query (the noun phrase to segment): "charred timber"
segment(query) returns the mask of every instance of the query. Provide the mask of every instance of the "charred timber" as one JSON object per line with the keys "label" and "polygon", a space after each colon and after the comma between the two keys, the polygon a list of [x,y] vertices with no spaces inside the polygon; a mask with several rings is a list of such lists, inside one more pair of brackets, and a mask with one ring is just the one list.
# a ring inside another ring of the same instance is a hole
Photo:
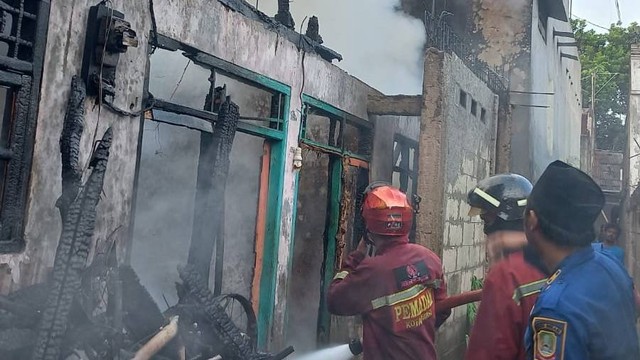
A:
{"label": "charred timber", "polygon": [[[336,60],[340,61],[343,59],[342,55],[333,50],[322,45],[308,37],[298,33],[293,29],[281,24],[277,19],[268,16],[249,5],[246,1],[240,0],[217,0],[226,7],[243,15],[253,20],[264,23],[271,31],[275,32],[297,46],[301,50],[308,52],[313,52],[317,54],[325,60],[329,62]],[[177,44],[169,38],[159,35],[158,40],[162,46],[171,49],[177,49]]]}
{"label": "charred timber", "polygon": [[71,90],[63,125],[63,130],[59,141],[62,165],[62,193],[56,204],[61,214],[62,220],[64,223],[69,206],[78,195],[81,185],[82,173],[80,165],[80,143],[84,128],[84,116],[85,112],[84,103],[86,95],[84,84],[78,76],[73,76],[71,83]]}
{"label": "charred timber", "polygon": [[209,279],[210,266],[215,244],[223,241],[222,231],[224,222],[224,198],[230,162],[230,154],[239,118],[239,107],[228,98],[220,105],[218,116],[219,121],[215,123],[212,134],[202,134],[201,138],[197,185],[198,191],[204,194],[196,199],[193,235],[189,252],[188,263],[194,266],[197,271],[204,276],[205,280]]}
{"label": "charred timber", "polygon": [[319,21],[317,16],[312,16],[309,20],[308,26],[305,35],[319,44],[323,44],[323,40],[319,32]]}
{"label": "charred timber", "polygon": [[188,265],[183,267],[178,267],[179,276],[183,283],[181,301],[187,298],[200,306],[206,316],[206,321],[212,325],[211,327],[216,337],[223,345],[224,349],[221,355],[223,359],[248,360],[268,359],[265,355],[256,353],[252,348],[249,340],[243,336],[224,310],[215,299],[214,295],[209,291],[203,278],[194,267]]}
{"label": "charred timber", "polygon": [[112,131],[110,127],[105,133],[97,148],[91,161],[92,172],[82,190],[70,205],[67,212],[55,257],[52,278],[52,285],[40,323],[32,360],[58,360],[62,351],[62,345],[68,325],[69,316],[74,298],[79,292],[81,287],[82,271],[85,267],[90,250],[90,246],[95,226],[96,214],[96,208],[102,191],[112,137]]}
{"label": "charred timber", "polygon": [[286,27],[293,30],[295,27],[295,23],[292,16],[290,12],[290,7],[289,0],[278,0],[278,12],[275,16],[274,19]]}

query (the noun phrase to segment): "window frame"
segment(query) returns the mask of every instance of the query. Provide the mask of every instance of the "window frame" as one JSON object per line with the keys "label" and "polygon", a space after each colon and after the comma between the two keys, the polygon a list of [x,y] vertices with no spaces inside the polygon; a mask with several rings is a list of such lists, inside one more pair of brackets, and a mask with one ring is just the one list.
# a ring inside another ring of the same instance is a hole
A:
{"label": "window frame", "polygon": [[[418,165],[418,152],[419,143],[416,141],[400,134],[394,134],[394,154],[393,173],[398,173],[400,176],[400,190],[406,193],[407,191],[409,177],[412,181],[412,195],[417,195]],[[401,148],[398,151],[398,157],[402,156],[401,164],[396,166],[397,159],[395,155],[395,149],[396,145]],[[412,148],[414,151],[413,164],[410,164],[408,155]],[[407,155],[406,157],[402,155]]]}
{"label": "window frame", "polygon": [[346,149],[344,145],[344,130],[338,135],[343,137],[339,141],[339,145],[334,146],[317,142],[306,137],[307,112],[309,108],[313,108],[318,109],[326,114],[326,116],[339,122],[341,131],[346,125],[356,126],[359,130],[371,132],[361,138],[365,138],[368,136],[373,137],[374,125],[368,121],[346,112],[315,98],[305,94],[302,95],[303,108],[302,123],[299,136],[300,142],[307,145],[318,148],[328,153],[356,159],[368,162],[370,161],[371,153],[373,144],[369,144],[369,148],[364,151],[353,152]]}
{"label": "window frame", "polygon": [[[394,134],[394,153],[392,177],[396,173],[398,173],[400,178],[400,190],[407,194],[408,181],[411,177],[411,199],[409,199],[414,208],[418,205],[416,202],[416,198],[418,194],[419,156],[419,142],[409,138],[400,134]],[[406,151],[402,151],[405,149],[399,149],[399,155],[403,158],[410,153],[411,149],[414,151],[413,164],[409,164],[409,156],[406,156],[407,161],[405,162],[401,161],[401,165],[404,164],[404,168],[401,166],[396,166],[395,149],[397,143],[397,147],[406,147]],[[409,237],[411,242],[415,242],[416,222],[414,219]]]}
{"label": "window frame", "polygon": [[[258,308],[257,314],[258,346],[265,346],[273,320],[277,271],[278,246],[281,233],[283,189],[285,169],[287,133],[291,95],[290,86],[217,57],[161,34],[157,34],[150,39],[150,45],[163,50],[178,51],[189,54],[189,58],[195,63],[238,81],[245,82],[252,86],[261,87],[281,94],[282,107],[280,125],[276,128],[264,127],[241,121],[238,122],[237,131],[262,138],[269,142],[270,150],[270,159],[266,213],[263,263],[254,265],[261,267]],[[153,109],[191,117],[188,121],[163,119],[150,119],[175,126],[180,126],[206,133],[212,133],[214,124],[217,120],[217,113],[211,112],[174,103],[161,99],[154,99]],[[142,136],[142,131],[140,131],[138,147],[134,193],[134,199],[137,198],[138,178],[140,163]],[[148,60],[145,83],[145,98],[149,95],[150,62]],[[140,129],[143,129],[144,122],[149,120],[146,113],[140,117]],[[135,225],[135,203],[132,211],[131,230]]]}
{"label": "window frame", "polygon": [[[5,168],[0,214],[0,254],[17,253],[23,251],[26,245],[24,230],[28,203],[28,194],[36,130],[42,76],[50,12],[50,1],[38,0],[36,5],[38,14],[29,14],[35,17],[34,40],[32,44],[32,57],[30,61],[17,59],[19,51],[14,49],[14,55],[0,56],[0,84],[15,88],[13,117],[10,121],[10,135],[8,143],[8,148],[0,149],[0,156],[5,163]],[[23,39],[6,39],[18,42],[24,47]],[[15,10],[5,10],[11,12],[15,14]]]}

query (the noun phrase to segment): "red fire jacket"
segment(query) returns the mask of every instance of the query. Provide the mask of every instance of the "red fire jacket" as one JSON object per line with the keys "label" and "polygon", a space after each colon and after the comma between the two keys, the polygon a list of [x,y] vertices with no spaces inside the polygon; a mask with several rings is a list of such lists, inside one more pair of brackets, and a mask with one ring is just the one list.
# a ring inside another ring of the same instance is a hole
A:
{"label": "red fire jacket", "polygon": [[510,255],[493,265],[489,271],[484,282],[480,307],[472,330],[466,354],[465,360],[525,360],[524,337],[531,310],[536,301],[538,293],[546,281],[546,277],[537,269],[525,261],[521,250]]}
{"label": "red fire jacket", "polygon": [[446,320],[451,311],[435,315],[435,302],[446,298],[446,284],[444,280],[441,261],[436,254],[422,246],[408,243],[407,237],[391,240],[378,248],[375,256],[365,258],[364,254],[356,251],[350,254],[343,267],[331,283],[328,292],[328,308],[331,313],[345,316],[362,315],[363,325],[363,356],[365,360],[431,360],[437,358],[435,347],[435,329]]}

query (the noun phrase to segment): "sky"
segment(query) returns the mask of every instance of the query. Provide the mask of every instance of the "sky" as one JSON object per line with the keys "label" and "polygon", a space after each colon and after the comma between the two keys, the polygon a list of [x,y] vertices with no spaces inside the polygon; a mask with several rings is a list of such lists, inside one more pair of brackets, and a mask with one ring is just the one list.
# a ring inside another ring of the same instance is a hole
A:
{"label": "sky", "polygon": [[592,23],[587,25],[598,32],[606,31],[598,26],[609,28],[612,23],[617,23],[618,19],[618,12],[616,8],[616,1],[620,9],[621,18],[623,26],[627,26],[633,22],[640,23],[640,0],[573,0],[571,12],[572,17],[584,19]]}

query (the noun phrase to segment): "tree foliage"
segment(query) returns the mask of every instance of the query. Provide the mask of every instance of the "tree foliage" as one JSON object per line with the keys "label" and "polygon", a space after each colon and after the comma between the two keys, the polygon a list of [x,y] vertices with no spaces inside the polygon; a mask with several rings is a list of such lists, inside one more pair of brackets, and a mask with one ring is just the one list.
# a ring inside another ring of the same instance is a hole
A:
{"label": "tree foliage", "polygon": [[640,26],[635,22],[626,27],[612,25],[607,32],[601,33],[586,29],[586,22],[582,20],[572,20],[573,27],[579,50],[582,69],[583,104],[590,107],[592,100],[592,74],[595,74],[595,107],[596,147],[600,149],[622,151],[625,145],[623,118],[627,116],[630,85],[630,44],[640,41]]}

